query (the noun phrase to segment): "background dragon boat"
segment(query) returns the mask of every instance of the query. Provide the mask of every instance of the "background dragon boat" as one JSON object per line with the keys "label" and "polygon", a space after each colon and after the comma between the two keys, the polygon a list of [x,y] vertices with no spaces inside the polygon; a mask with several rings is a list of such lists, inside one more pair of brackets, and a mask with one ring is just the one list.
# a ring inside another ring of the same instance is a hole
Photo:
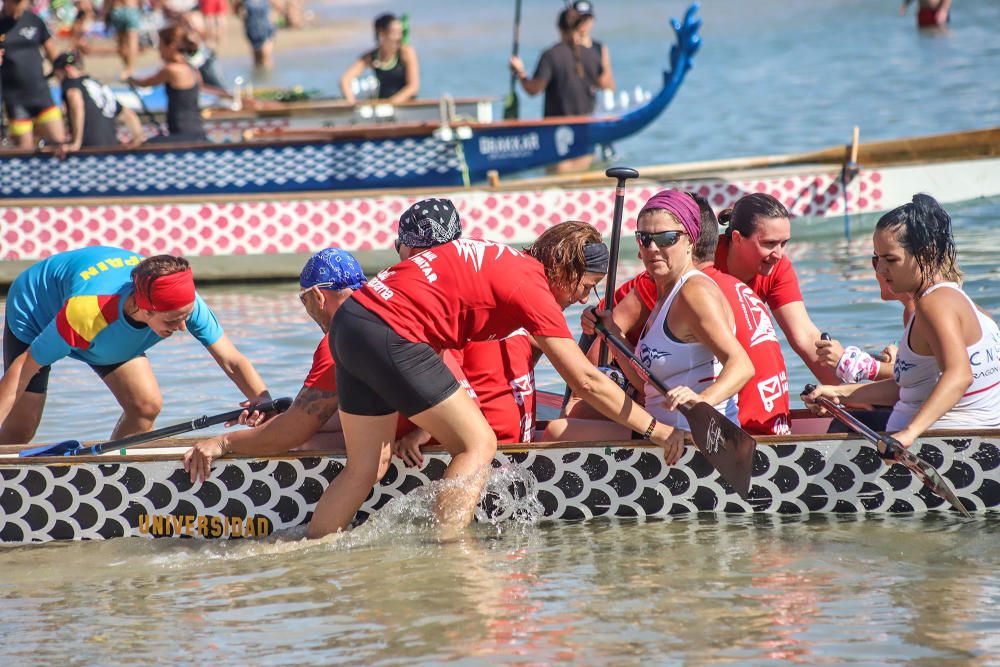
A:
{"label": "background dragon boat", "polygon": [[[660,448],[637,442],[540,443],[502,446],[493,464],[500,471],[477,512],[480,520],[518,519],[528,506],[545,520],[580,520],[601,517],[660,517],[698,512],[787,514],[834,513],[899,513],[956,512],[900,465],[885,466],[872,445],[854,437],[802,434],[759,438],[749,499],[742,500],[692,446],[675,466],[665,466]],[[260,537],[306,524],[324,488],[344,466],[343,453],[313,452],[264,457],[229,457],[216,462],[210,480],[193,486],[181,464],[181,455],[196,439],[167,441],[123,456],[17,458],[18,446],[0,446],[0,543],[11,545],[58,540],[98,540],[124,536],[210,538]],[[975,514],[1000,509],[1000,430],[993,431],[929,433],[912,449],[950,481],[964,506]],[[373,489],[356,518],[359,523],[391,500],[424,487],[441,477],[449,459],[442,453],[428,453],[423,468],[411,470],[395,458],[385,478]],[[801,418],[792,422],[795,430],[824,430],[828,420]]]}
{"label": "background dragon boat", "polygon": [[[368,270],[381,270],[389,260],[398,217],[411,203],[428,196],[450,197],[461,212],[467,236],[517,244],[529,243],[550,225],[571,218],[593,223],[605,236],[609,235],[614,188],[602,171],[572,176],[501,182],[481,187],[407,190],[217,196],[50,199],[20,200],[0,199],[0,284],[8,283],[29,264],[57,252],[92,244],[119,245],[143,254],[183,254],[193,261],[200,279],[296,278],[307,253],[332,244],[353,251]],[[679,187],[701,193],[718,211],[750,192],[769,192],[783,202],[793,216],[820,217],[880,213],[910,199],[914,192],[927,192],[946,204],[1000,195],[1000,128],[859,144],[856,171],[844,178],[851,147],[843,145],[808,153],[743,158],[640,168],[641,178],[626,190],[625,231],[631,231],[635,214],[647,198],[663,187]]]}
{"label": "background dragon boat", "polygon": [[678,42],[670,49],[669,70],[664,72],[662,89],[646,103],[621,115],[608,117],[565,117],[526,121],[451,124],[432,121],[296,131],[289,130],[234,144],[185,144],[85,150],[61,160],[50,154],[14,152],[0,154],[0,198],[161,196],[168,195],[209,195],[468,185],[486,178],[488,172],[507,174],[538,167],[592,153],[597,145],[606,145],[639,132],[661,114],[679,90],[700,44],[696,6],[690,7],[683,23],[672,21]]}

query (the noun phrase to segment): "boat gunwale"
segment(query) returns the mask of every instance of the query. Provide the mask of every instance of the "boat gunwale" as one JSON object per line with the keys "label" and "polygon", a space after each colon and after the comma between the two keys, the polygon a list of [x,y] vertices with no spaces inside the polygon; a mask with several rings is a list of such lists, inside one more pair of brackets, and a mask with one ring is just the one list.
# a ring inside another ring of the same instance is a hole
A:
{"label": "boat gunwale", "polygon": [[[182,459],[183,453],[157,454],[112,454],[81,456],[15,457],[18,451],[38,445],[0,445],[0,468],[22,467],[35,465],[118,464],[161,462],[175,462]],[[629,440],[601,441],[561,441],[502,444],[498,446],[497,454],[515,454],[558,450],[629,449],[660,449],[649,441]],[[780,436],[757,436],[759,446],[772,446],[809,444],[832,447],[842,443],[858,443],[874,448],[865,439],[855,434],[837,433],[825,434],[796,434]],[[307,458],[343,458],[346,452],[342,448],[336,449],[293,451],[279,454],[261,455],[232,453],[215,460],[291,460]],[[1000,442],[1000,429],[972,429],[960,431],[944,430],[927,431],[920,439],[995,438]],[[137,448],[142,450],[188,447],[205,438],[175,438],[147,444]],[[447,454],[444,449],[437,447],[423,450],[426,454]],[[94,444],[99,441],[83,443]]]}

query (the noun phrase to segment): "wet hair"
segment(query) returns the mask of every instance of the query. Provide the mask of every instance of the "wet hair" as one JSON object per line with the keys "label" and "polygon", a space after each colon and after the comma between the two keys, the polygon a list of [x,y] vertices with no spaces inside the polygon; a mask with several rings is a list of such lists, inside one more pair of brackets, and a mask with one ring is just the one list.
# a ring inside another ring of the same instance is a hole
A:
{"label": "wet hair", "polygon": [[718,243],[718,235],[719,223],[713,210],[705,198],[694,192],[686,192],[698,205],[700,211],[701,225],[699,236],[693,248],[693,262],[698,263],[714,261],[715,254]]}
{"label": "wet hair", "polygon": [[143,260],[132,269],[131,276],[135,292],[144,295],[148,301],[152,299],[151,291],[153,283],[156,279],[164,276],[182,272],[189,268],[189,263],[185,258],[168,255],[156,255]]}
{"label": "wet hair", "polygon": [[727,226],[725,234],[731,239],[733,231],[739,231],[743,237],[750,237],[756,229],[759,218],[789,218],[789,213],[783,204],[771,195],[757,192],[747,195],[739,199],[733,207],[725,209],[718,214],[718,225]]}
{"label": "wet hair", "polygon": [[192,55],[197,52],[198,46],[184,26],[175,24],[159,30],[158,37],[161,44],[176,47],[179,52],[186,55]]}
{"label": "wet hair", "polygon": [[397,16],[391,13],[383,13],[376,17],[374,24],[374,29],[377,40],[379,34],[387,31],[393,22],[400,20]]}
{"label": "wet hair", "polygon": [[881,217],[875,226],[876,231],[884,230],[894,232],[898,241],[909,254],[913,256],[920,270],[923,282],[928,285],[935,275],[939,274],[948,281],[961,282],[961,273],[957,264],[957,252],[952,231],[952,222],[950,216],[933,197],[925,194],[913,195],[911,202],[895,208]]}
{"label": "wet hair", "polygon": [[601,234],[590,224],[579,221],[566,221],[553,226],[542,233],[531,246],[525,249],[526,253],[542,263],[549,282],[560,287],[573,290],[578,286],[586,270],[584,246],[589,243],[602,243]]}

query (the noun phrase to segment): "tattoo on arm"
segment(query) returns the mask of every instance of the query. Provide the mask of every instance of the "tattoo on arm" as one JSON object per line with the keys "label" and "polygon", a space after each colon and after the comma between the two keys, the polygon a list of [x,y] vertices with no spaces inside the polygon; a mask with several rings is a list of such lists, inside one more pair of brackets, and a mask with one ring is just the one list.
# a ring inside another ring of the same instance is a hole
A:
{"label": "tattoo on arm", "polygon": [[324,425],[337,411],[339,403],[337,393],[303,386],[293,402],[293,406],[317,418]]}

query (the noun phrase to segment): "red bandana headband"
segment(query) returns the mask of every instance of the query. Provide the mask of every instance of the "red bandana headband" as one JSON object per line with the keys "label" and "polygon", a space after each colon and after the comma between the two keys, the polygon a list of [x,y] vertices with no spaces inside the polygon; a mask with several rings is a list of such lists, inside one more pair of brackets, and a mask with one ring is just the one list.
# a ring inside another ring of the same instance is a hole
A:
{"label": "red bandana headband", "polygon": [[170,274],[153,279],[148,290],[150,296],[147,300],[145,291],[137,287],[135,294],[136,305],[143,310],[159,312],[173,311],[186,307],[195,301],[195,288],[193,274],[189,267],[183,271]]}

